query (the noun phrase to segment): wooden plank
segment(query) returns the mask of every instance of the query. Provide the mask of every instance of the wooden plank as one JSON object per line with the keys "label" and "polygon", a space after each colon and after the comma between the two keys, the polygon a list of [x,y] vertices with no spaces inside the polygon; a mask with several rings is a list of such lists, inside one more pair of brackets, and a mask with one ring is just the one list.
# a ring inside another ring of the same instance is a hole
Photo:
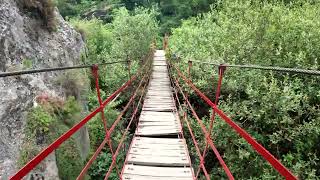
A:
{"label": "wooden plank", "polygon": [[172,95],[172,91],[164,90],[150,90],[152,91],[148,91],[147,94],[149,93],[150,94],[158,94],[162,95],[163,94],[168,95]]}
{"label": "wooden plank", "polygon": [[[151,149],[142,148],[134,147],[136,148],[131,148],[129,152],[131,153],[129,154],[137,154],[141,155],[145,154],[150,155],[154,155],[152,154],[159,156],[186,156],[188,153],[185,148],[177,149],[168,149],[164,151],[163,150],[155,149],[149,150]],[[173,155],[176,154],[178,155]]]}
{"label": "wooden plank", "polygon": [[169,130],[154,130],[150,131],[149,129],[149,131],[145,130],[136,131],[136,134],[142,136],[160,136],[171,135],[175,135],[182,132],[180,131],[182,130],[176,129],[173,129]]}
{"label": "wooden plank", "polygon": [[137,175],[127,174],[123,174],[123,179],[126,180],[193,180],[193,178],[191,177],[167,177],[151,176]]}
{"label": "wooden plank", "polygon": [[171,97],[165,98],[159,99],[161,98],[155,98],[151,96],[149,98],[145,98],[145,102],[144,100],[145,103],[151,102],[149,103],[167,103],[165,102],[170,103],[174,103],[173,98]]}
{"label": "wooden plank", "polygon": [[170,123],[170,122],[172,123],[179,122],[178,120],[169,118],[151,118],[153,117],[147,118],[149,117],[145,118],[144,117],[142,118],[141,119],[140,117],[139,122],[153,122],[157,123],[157,121],[160,125],[163,121],[163,123]]}
{"label": "wooden plank", "polygon": [[155,101],[159,101],[160,103],[163,99],[163,101],[172,100],[172,96],[167,96],[159,98],[158,96],[152,95],[147,95],[149,96],[145,96],[145,99]]}
{"label": "wooden plank", "polygon": [[155,121],[151,122],[145,121],[141,121],[140,123],[139,121],[139,126],[163,126],[167,125],[174,126],[178,125],[179,127],[180,123],[177,121],[171,121],[163,122]]}
{"label": "wooden plank", "polygon": [[172,112],[176,110],[173,108],[161,108],[151,107],[147,107],[142,109],[144,111],[149,111],[164,112]]}
{"label": "wooden plank", "polygon": [[170,138],[158,138],[142,137],[134,137],[132,142],[142,142],[150,144],[150,143],[153,144],[179,144],[184,145],[186,141],[184,140],[186,139]]}
{"label": "wooden plank", "polygon": [[179,133],[181,133],[181,131],[177,129],[173,130],[163,130],[159,131],[161,130],[154,131],[156,130],[150,131],[136,131],[136,134],[142,136],[160,136],[171,135],[175,135]]}
{"label": "wooden plank", "polygon": [[178,114],[170,112],[141,112],[141,117],[159,118],[170,118],[174,119],[172,118],[176,119],[178,116]]}
{"label": "wooden plank", "polygon": [[167,106],[168,105],[174,106],[175,105],[173,101],[153,101],[147,100],[149,101],[144,101],[144,105],[159,105],[159,106],[163,105]]}
{"label": "wooden plank", "polygon": [[177,126],[138,126],[137,130],[140,132],[144,131],[148,132],[149,131],[173,131],[180,130],[180,129],[179,125],[175,125]]}
{"label": "wooden plank", "polygon": [[159,98],[160,96],[155,95],[157,94],[148,94],[144,97],[147,99],[150,99],[154,101],[169,100],[171,99],[172,101],[172,95],[163,95],[161,96],[163,97]]}
{"label": "wooden plank", "polygon": [[[155,167],[145,166],[133,165],[129,164],[131,165],[126,165],[124,168],[124,174],[128,174],[146,176],[166,177],[192,177],[192,169],[189,167],[174,167],[176,168],[168,167]],[[171,178],[167,179],[170,180],[170,179]]]}
{"label": "wooden plank", "polygon": [[146,155],[142,155],[128,154],[127,162],[130,163],[141,165],[158,166],[187,166],[189,165],[188,158],[186,157],[175,157],[169,156],[171,157],[165,156],[160,156]]}
{"label": "wooden plank", "polygon": [[159,87],[150,86],[148,89],[148,91],[154,91],[167,92],[172,93],[172,89],[168,87],[159,86]]}
{"label": "wooden plank", "polygon": [[148,109],[153,109],[151,108],[158,109],[170,109],[174,110],[177,108],[172,104],[144,104],[143,108]]}
{"label": "wooden plank", "polygon": [[159,89],[153,88],[155,89],[148,89],[148,92],[154,91],[152,92],[156,91],[159,92],[163,92],[172,94],[172,93],[171,89],[163,87],[159,87]]}
{"label": "wooden plank", "polygon": [[136,155],[144,156],[142,155],[144,155],[156,157],[178,157],[187,158],[187,153],[188,153],[185,149],[181,150],[168,150],[164,151],[156,150],[151,151],[147,149],[143,149],[134,148],[130,149],[129,154]]}
{"label": "wooden plank", "polygon": [[174,119],[168,118],[157,118],[149,117],[151,118],[145,117],[147,118],[143,117],[139,119],[139,122],[153,122],[157,123],[158,122],[159,124],[164,123],[170,123],[179,122],[179,121]]}
{"label": "wooden plank", "polygon": [[143,121],[145,122],[140,122],[139,125],[139,127],[148,126],[178,126],[180,125],[178,121],[173,121],[169,122],[171,121],[163,122],[158,122],[160,121],[156,122],[147,122]]}
{"label": "wooden plank", "polygon": [[144,106],[142,107],[147,108],[162,108],[166,109],[171,108],[169,109],[174,109],[176,108],[173,103],[162,103],[154,104],[148,103],[144,103]]}
{"label": "wooden plank", "polygon": [[146,101],[153,101],[162,102],[169,101],[173,101],[172,95],[171,97],[161,97],[151,96],[147,96],[145,97]]}
{"label": "wooden plank", "polygon": [[146,100],[148,101],[144,101],[144,105],[147,106],[154,106],[161,105],[159,106],[164,105],[171,106],[175,106],[174,102],[167,100],[169,101],[164,100],[158,101],[154,101]]}
{"label": "wooden plank", "polygon": [[[123,179],[130,180],[149,180],[153,179],[158,180],[189,180],[193,179],[192,167],[182,168],[184,166],[189,166],[188,150],[186,148],[186,143],[184,139],[174,138],[159,138],[164,135],[176,135],[181,132],[181,126],[178,114],[176,112],[175,102],[173,98],[173,90],[171,86],[171,81],[169,77],[168,69],[164,51],[157,50],[154,57],[153,70],[140,117],[138,126],[136,130],[136,135],[132,141],[131,148],[128,153],[127,162],[124,168]],[[148,137],[136,137],[139,136],[151,136],[154,138]],[[161,111],[171,111],[169,112],[159,112]]]}
{"label": "wooden plank", "polygon": [[149,131],[156,130],[154,131],[158,130],[156,131],[172,130],[180,129],[180,124],[177,124],[172,126],[168,125],[150,125],[152,126],[144,125],[146,126],[142,125],[138,125],[138,129],[136,130],[141,131]]}
{"label": "wooden plank", "polygon": [[174,144],[159,144],[145,143],[133,142],[131,147],[133,148],[144,149],[149,149],[150,151],[157,150],[167,151],[168,150],[183,150],[185,149],[185,145],[180,143]]}
{"label": "wooden plank", "polygon": [[157,105],[161,106],[161,105],[165,106],[169,105],[174,106],[175,105],[173,101],[167,100],[169,101],[160,101],[152,100],[154,101],[147,100],[149,101],[144,101],[144,105]]}

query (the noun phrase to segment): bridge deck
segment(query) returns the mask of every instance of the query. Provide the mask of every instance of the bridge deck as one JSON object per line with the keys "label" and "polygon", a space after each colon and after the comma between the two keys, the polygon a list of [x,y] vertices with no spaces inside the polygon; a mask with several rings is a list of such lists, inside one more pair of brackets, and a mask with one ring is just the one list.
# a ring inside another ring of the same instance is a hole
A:
{"label": "bridge deck", "polygon": [[173,98],[164,51],[159,50],[155,53],[153,65],[153,71],[139,121],[137,129],[126,158],[122,179],[129,180],[166,180],[170,179],[177,180],[193,180],[193,171],[190,165],[190,159],[185,139],[181,138],[182,129]]}

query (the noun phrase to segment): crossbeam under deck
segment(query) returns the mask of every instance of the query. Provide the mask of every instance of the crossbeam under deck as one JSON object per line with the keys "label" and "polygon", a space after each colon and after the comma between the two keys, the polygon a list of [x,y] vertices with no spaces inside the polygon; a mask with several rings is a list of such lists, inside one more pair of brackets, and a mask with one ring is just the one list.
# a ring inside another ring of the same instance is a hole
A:
{"label": "crossbeam under deck", "polygon": [[190,158],[185,139],[182,138],[182,129],[180,121],[174,101],[165,56],[165,52],[162,50],[157,50],[154,56],[153,67],[153,72],[150,81],[137,128],[128,153],[126,158],[126,162],[122,176],[122,179],[127,180],[193,180],[193,170],[190,166]]}

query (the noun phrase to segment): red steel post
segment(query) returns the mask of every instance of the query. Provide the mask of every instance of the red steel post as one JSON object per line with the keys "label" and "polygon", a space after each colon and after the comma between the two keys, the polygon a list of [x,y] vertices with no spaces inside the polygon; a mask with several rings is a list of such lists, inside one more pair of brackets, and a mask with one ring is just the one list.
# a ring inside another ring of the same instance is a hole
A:
{"label": "red steel post", "polygon": [[[214,104],[217,106],[218,106],[219,100],[221,89],[222,81],[224,73],[226,69],[226,65],[225,67],[222,63],[218,68],[219,77],[217,86],[215,96],[215,100]],[[213,107],[212,109],[212,114],[209,129],[209,134],[211,138],[211,136],[212,130],[215,119],[215,111]],[[208,146],[208,142],[206,142],[206,144],[205,148],[203,152],[204,162],[206,155]],[[198,167],[197,176],[196,176],[197,178],[200,172],[200,167]]]}

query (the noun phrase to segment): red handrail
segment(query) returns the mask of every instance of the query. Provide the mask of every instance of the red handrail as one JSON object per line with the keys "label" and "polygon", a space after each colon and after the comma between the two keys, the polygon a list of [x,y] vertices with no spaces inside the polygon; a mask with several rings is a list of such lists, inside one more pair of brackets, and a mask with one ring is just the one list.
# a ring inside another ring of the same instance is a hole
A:
{"label": "red handrail", "polygon": [[[104,107],[110,102],[119,94],[124,91],[127,87],[131,85],[133,81],[137,79],[137,77],[142,71],[145,67],[145,65],[135,74],[137,75],[133,76],[124,84],[112,94],[104,101],[102,102],[100,98],[99,89],[98,84],[96,84],[98,89],[98,97],[100,106],[98,107],[92,112],[88,115],[66,132],[58,138],[51,144],[43,150],[23,167],[14,175],[9,179],[11,180],[19,180],[21,179],[31,171],[43,160],[51,153],[56,149],[65,141],[68,139],[81,128],[90,120],[97,114],[100,112],[103,112]],[[111,138],[107,135],[111,132],[110,131],[114,129],[115,124],[113,124],[112,128],[106,134],[106,138]],[[95,78],[95,71],[93,67],[93,74]],[[106,141],[108,141],[105,139],[102,143],[102,145]],[[102,150],[102,147],[97,148]]]}
{"label": "red handrail", "polygon": [[[209,145],[213,151],[217,158],[220,164],[223,168],[227,175],[229,179],[233,180],[234,178],[231,172],[221,156],[214,144],[211,138],[210,139],[210,135],[207,130],[205,126],[198,116],[197,115],[195,111],[188,100],[186,96],[183,92],[181,87],[179,84],[178,80],[176,78],[176,84],[184,99],[187,104],[192,112],[192,113],[200,126],[201,129],[205,136],[205,139],[206,141]],[[198,157],[203,158],[205,157],[200,155],[200,156]],[[188,121],[187,118],[186,120]]]}
{"label": "red handrail", "polygon": [[225,114],[219,109],[217,107],[213,102],[196,87],[186,76],[182,74],[180,70],[174,65],[173,65],[178,74],[179,77],[194,91],[209,105],[213,108],[216,113],[230,126],[242,137],[257,151],[260,155],[272,165],[274,169],[275,169],[283,176],[287,179],[291,180],[292,179],[298,179],[289,170],[267,150],[252,137],[243,129],[234,122]]}

